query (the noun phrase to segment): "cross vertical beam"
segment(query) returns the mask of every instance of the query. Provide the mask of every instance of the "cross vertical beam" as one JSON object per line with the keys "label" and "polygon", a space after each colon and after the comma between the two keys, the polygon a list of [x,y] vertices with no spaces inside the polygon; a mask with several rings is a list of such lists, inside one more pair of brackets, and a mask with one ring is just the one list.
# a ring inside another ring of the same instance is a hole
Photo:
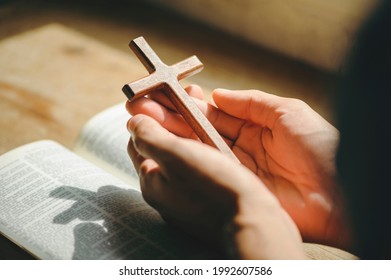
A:
{"label": "cross vertical beam", "polygon": [[180,80],[201,71],[204,66],[197,57],[193,56],[176,64],[169,66],[162,62],[143,37],[138,37],[130,42],[129,46],[133,51],[148,71],[150,75],[125,85],[122,90],[129,100],[141,97],[155,90],[162,90],[168,97],[178,111],[200,139],[204,143],[216,148],[236,161],[240,162],[216,130],[207,119],[194,102],[179,83]]}

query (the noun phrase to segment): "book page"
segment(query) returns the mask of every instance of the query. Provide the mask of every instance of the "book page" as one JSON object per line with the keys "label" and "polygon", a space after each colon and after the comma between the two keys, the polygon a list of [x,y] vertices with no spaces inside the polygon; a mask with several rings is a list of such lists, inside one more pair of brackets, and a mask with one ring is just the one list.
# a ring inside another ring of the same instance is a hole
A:
{"label": "book page", "polygon": [[205,249],[192,239],[168,226],[161,218],[159,214],[145,203],[140,192],[135,188],[114,177],[53,141],[39,141],[18,148],[0,157],[0,232],[41,259],[171,259],[194,258],[210,258]]}
{"label": "book page", "polygon": [[126,124],[130,117],[125,108],[125,104],[122,103],[111,107],[101,112],[88,121],[82,130],[76,142],[74,150],[77,154],[99,166],[125,181],[133,185],[139,185],[139,179],[136,171],[127,152],[127,147],[130,135],[126,128]]}

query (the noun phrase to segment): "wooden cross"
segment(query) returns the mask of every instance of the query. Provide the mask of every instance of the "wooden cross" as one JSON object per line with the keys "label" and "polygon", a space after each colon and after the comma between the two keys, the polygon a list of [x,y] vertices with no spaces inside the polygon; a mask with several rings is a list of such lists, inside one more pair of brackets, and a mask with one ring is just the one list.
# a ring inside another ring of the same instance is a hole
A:
{"label": "wooden cross", "polygon": [[193,56],[176,64],[169,66],[162,62],[143,37],[138,37],[130,42],[129,46],[147,69],[150,75],[125,85],[122,90],[129,100],[141,97],[156,90],[162,90],[168,97],[178,111],[200,139],[203,142],[218,149],[222,152],[238,162],[239,161],[225,142],[216,130],[207,119],[197,106],[190,96],[188,95],[179,82],[179,80],[199,72],[203,69],[203,65],[197,57]]}

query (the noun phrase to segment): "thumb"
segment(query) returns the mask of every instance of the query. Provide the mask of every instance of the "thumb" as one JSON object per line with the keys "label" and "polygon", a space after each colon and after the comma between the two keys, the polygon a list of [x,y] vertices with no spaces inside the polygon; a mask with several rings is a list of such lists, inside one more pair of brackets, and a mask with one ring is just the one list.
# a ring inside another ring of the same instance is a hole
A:
{"label": "thumb", "polygon": [[132,136],[134,147],[141,156],[148,158],[156,159],[158,155],[162,155],[167,153],[167,149],[171,144],[175,136],[168,131],[160,125],[157,121],[150,117],[146,115],[139,114],[134,116],[127,122],[127,127]]}
{"label": "thumb", "polygon": [[265,126],[271,129],[273,128],[275,121],[284,113],[280,109],[284,106],[286,98],[281,97],[256,90],[238,90],[216,89],[212,93],[212,97],[217,107],[221,110],[228,114],[244,120],[250,121],[260,125]]}
{"label": "thumb", "polygon": [[173,134],[164,128],[154,119],[146,115],[139,114],[133,116],[128,122],[127,126],[132,135],[133,146],[136,150],[138,154],[145,158],[154,160],[160,167],[162,172],[166,175],[172,172],[178,172],[180,168],[191,165],[195,162],[204,161],[204,158],[200,154],[200,150],[205,149],[216,150],[213,148],[192,140],[181,138]]}
{"label": "thumb", "polygon": [[[231,164],[231,161],[227,161],[225,156],[216,149],[197,141],[179,137],[171,133],[160,125],[156,120],[146,115],[137,114],[133,116],[128,122],[127,126],[132,135],[133,146],[139,155],[145,158],[154,160],[160,167],[161,171],[166,175],[173,173],[177,173],[181,170],[190,169],[198,169],[204,171],[214,162],[219,162],[215,168],[223,168],[220,162],[223,161],[225,165]],[[234,163],[235,168],[238,164]]]}

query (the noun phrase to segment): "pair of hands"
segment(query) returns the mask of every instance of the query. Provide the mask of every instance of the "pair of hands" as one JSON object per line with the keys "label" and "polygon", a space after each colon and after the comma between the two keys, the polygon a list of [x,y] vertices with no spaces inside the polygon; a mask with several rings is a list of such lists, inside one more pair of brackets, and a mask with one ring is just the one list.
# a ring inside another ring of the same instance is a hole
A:
{"label": "pair of hands", "polygon": [[127,103],[127,109],[133,116],[127,124],[133,136],[128,147],[129,154],[139,172],[142,190],[145,200],[159,211],[166,220],[192,234],[218,244],[236,257],[243,258],[304,258],[301,243],[301,235],[306,242],[314,242],[346,248],[350,242],[343,215],[343,202],[335,180],[336,173],[334,160],[339,137],[338,131],[301,100],[284,98],[254,90],[236,91],[218,89],[213,92],[213,104],[204,102],[202,90],[197,86],[190,86],[186,90],[194,99],[199,107],[230,146],[243,165],[238,165],[216,150],[199,142],[196,136],[162,93],[153,93],[150,98],[141,98]]}

